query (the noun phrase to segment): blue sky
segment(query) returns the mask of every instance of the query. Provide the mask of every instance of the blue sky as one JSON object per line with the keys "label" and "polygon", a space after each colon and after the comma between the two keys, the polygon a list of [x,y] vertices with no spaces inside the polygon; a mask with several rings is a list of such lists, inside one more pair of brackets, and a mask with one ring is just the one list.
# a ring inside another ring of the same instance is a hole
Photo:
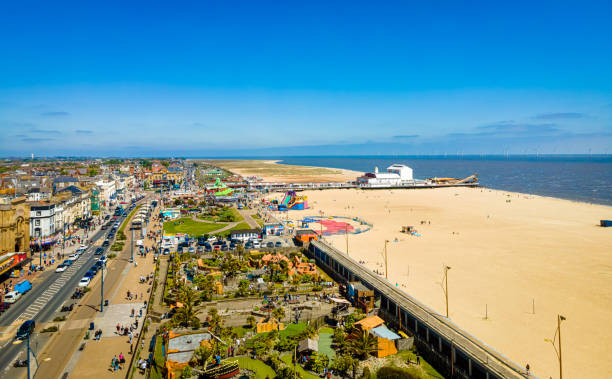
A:
{"label": "blue sky", "polygon": [[610,2],[408,2],[279,2],[228,1],[206,2],[26,2],[3,3],[0,18],[0,155],[101,155],[126,156],[171,155],[176,156],[330,154],[558,153],[612,153],[612,30]]}

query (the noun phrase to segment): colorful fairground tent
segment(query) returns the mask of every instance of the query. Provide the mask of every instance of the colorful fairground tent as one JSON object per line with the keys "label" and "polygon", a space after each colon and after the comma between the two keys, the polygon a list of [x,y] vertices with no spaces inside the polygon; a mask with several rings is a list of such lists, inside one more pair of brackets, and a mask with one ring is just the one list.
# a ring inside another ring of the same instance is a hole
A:
{"label": "colorful fairground tent", "polygon": [[207,192],[211,193],[215,196],[231,196],[234,190],[233,189],[228,187],[225,183],[221,182],[221,178],[216,178],[215,183],[214,185],[210,186],[207,187]]}

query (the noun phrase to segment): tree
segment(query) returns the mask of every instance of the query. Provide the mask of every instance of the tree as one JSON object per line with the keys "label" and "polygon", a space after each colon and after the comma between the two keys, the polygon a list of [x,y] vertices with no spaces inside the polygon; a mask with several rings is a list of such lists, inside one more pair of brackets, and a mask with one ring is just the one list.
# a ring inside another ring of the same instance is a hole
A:
{"label": "tree", "polygon": [[280,321],[281,320],[285,317],[285,311],[283,307],[279,307],[273,310],[272,314],[274,317],[275,318]]}
{"label": "tree", "polygon": [[247,324],[252,328],[254,328],[256,324],[256,319],[253,315],[249,315],[246,320]]}
{"label": "tree", "polygon": [[201,274],[197,276],[194,281],[201,293],[202,300],[207,301],[211,301],[215,290],[214,285],[214,277],[211,275],[203,275]]}
{"label": "tree", "polygon": [[352,339],[348,343],[348,347],[351,352],[353,356],[357,356],[361,359],[366,359],[372,353],[378,350],[378,343],[376,337],[372,335],[368,332],[364,330],[360,333],[356,333]]}
{"label": "tree", "polygon": [[223,321],[219,314],[217,309],[213,307],[208,310],[208,312],[210,329],[216,332],[217,329],[222,327],[223,325]]}
{"label": "tree", "polygon": [[199,365],[205,368],[207,364],[207,362],[213,355],[213,351],[210,347],[206,346],[199,346],[194,352],[194,357]]}
{"label": "tree", "polygon": [[302,375],[301,372],[297,371],[295,367],[283,367],[283,368],[277,371],[275,379],[302,379]]}
{"label": "tree", "polygon": [[183,379],[190,379],[192,376],[192,371],[190,366],[188,364],[181,372],[180,378]]}
{"label": "tree", "polygon": [[306,368],[312,371],[317,373],[321,373],[325,367],[329,364],[329,359],[326,354],[321,354],[317,352],[313,352],[310,357],[306,364]]}
{"label": "tree", "polygon": [[173,317],[179,324],[186,325],[192,325],[195,317],[195,311],[194,306],[196,294],[190,287],[184,285],[179,289],[178,300],[184,305],[180,308],[178,310]]}
{"label": "tree", "polygon": [[225,258],[222,264],[221,263],[221,268],[226,275],[226,276],[231,278],[235,276],[241,269],[241,263],[236,259],[229,253],[225,256]]}
{"label": "tree", "polygon": [[248,294],[249,286],[249,281],[245,279],[241,279],[238,286],[238,292],[239,296],[245,296]]}
{"label": "tree", "polygon": [[359,360],[352,357],[348,354],[344,354],[335,357],[333,364],[332,362],[331,368],[335,371],[343,375],[344,376],[348,376],[353,370],[353,368],[359,364]]}

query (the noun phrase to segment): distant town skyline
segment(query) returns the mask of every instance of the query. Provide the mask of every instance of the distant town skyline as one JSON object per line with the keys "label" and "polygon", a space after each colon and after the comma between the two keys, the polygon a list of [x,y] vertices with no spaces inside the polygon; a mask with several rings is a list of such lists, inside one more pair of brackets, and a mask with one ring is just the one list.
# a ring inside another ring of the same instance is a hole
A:
{"label": "distant town skyline", "polygon": [[612,51],[609,47],[611,3],[600,2],[495,4],[487,2],[455,3],[361,2],[255,3],[197,2],[171,7],[149,2],[71,3],[60,6],[40,1],[36,4],[8,3],[0,31],[5,36],[0,54],[0,156],[211,156],[395,154],[612,154]]}

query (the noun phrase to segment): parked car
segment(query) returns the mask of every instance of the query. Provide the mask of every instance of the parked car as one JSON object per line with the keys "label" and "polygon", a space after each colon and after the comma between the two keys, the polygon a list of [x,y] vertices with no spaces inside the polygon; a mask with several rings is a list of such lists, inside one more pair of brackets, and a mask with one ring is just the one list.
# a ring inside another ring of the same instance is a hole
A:
{"label": "parked car", "polygon": [[104,252],[104,248],[100,247],[98,247],[95,252],[94,255],[102,255]]}
{"label": "parked car", "polygon": [[276,241],[278,242],[275,242],[275,247],[282,247],[282,243],[280,241]]}
{"label": "parked car", "polygon": [[108,259],[106,256],[102,256],[97,260],[99,261],[105,264],[106,264],[106,263]]}
{"label": "parked car", "polygon": [[210,236],[207,241],[209,242],[213,242],[217,241],[217,237],[215,236]]}
{"label": "parked car", "polygon": [[108,247],[110,245],[110,241],[109,240],[105,240],[102,244],[102,247]]}
{"label": "parked car", "polygon": [[77,260],[79,257],[79,255],[77,254],[72,254],[68,256],[68,259],[73,260]]}
{"label": "parked car", "polygon": [[191,253],[195,253],[195,248],[193,247],[189,247],[188,252]]}
{"label": "parked car", "polygon": [[73,264],[73,260],[67,259],[63,261],[62,264],[68,267]]}
{"label": "parked car", "polygon": [[90,271],[93,271],[95,275],[96,274],[97,274],[99,267],[94,264],[90,269]]}
{"label": "parked car", "polygon": [[35,328],[35,321],[33,320],[27,320],[21,325],[16,334],[16,339],[21,340],[25,339],[32,334]]}
{"label": "parked car", "polygon": [[21,293],[20,293],[16,291],[12,291],[4,295],[4,302],[9,303],[11,304],[16,302],[21,297]]}
{"label": "parked car", "polygon": [[274,247],[274,243],[273,242],[269,242],[265,245],[269,248],[273,248]]}
{"label": "parked car", "polygon": [[69,266],[63,265],[65,264],[61,264],[56,268],[55,272],[58,273],[64,272],[67,268]]}
{"label": "parked car", "polygon": [[91,279],[95,276],[95,272],[94,272],[91,270],[90,270],[85,273],[84,277],[86,277],[90,279]]}
{"label": "parked car", "polygon": [[92,280],[88,277],[83,277],[78,284],[78,287],[87,287],[91,281]]}

